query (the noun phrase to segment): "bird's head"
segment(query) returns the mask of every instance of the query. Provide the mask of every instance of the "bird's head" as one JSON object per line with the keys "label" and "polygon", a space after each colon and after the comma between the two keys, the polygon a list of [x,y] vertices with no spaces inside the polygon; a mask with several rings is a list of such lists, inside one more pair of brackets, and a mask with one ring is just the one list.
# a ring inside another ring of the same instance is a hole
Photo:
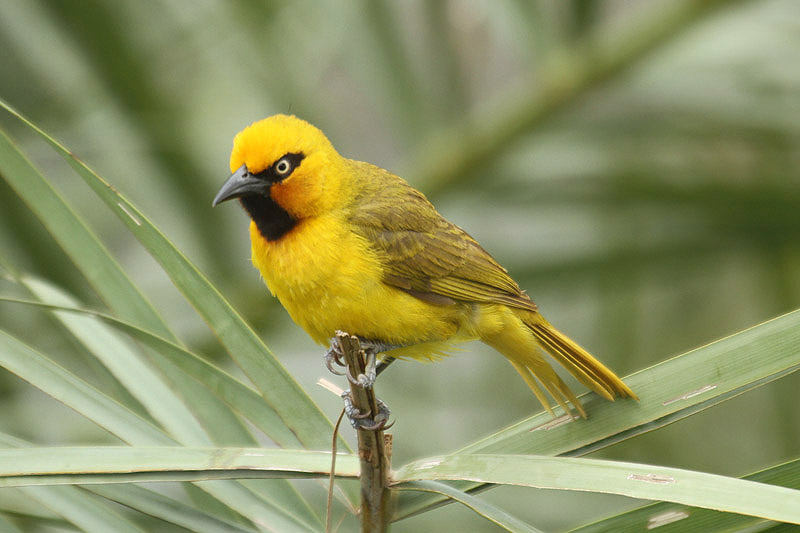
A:
{"label": "bird's head", "polygon": [[213,202],[214,206],[229,199],[238,198],[265,238],[272,240],[279,238],[293,227],[300,220],[320,214],[332,208],[341,172],[342,159],[325,136],[319,129],[305,121],[294,116],[275,115],[254,123],[238,133],[234,139],[230,162],[231,175],[218,192]]}

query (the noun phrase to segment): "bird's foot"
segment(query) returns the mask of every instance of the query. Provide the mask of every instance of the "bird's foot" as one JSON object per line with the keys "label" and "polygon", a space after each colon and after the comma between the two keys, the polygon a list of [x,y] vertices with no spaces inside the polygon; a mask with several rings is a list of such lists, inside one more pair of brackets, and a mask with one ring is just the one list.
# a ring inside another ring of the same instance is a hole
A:
{"label": "bird's foot", "polygon": [[[372,351],[376,354],[384,353],[404,347],[404,345],[389,344],[370,340],[361,340],[361,347],[367,352]],[[396,360],[396,357],[385,355],[376,365],[375,370],[376,377],[382,373],[390,364]]]}
{"label": "bird's foot", "polygon": [[381,361],[377,361],[377,354],[384,353],[402,347],[401,345],[390,344],[372,340],[359,338],[360,346],[366,357],[366,362],[365,373],[354,376],[350,373],[348,368],[347,374],[348,380],[354,385],[369,389],[373,386],[378,375],[387,368],[389,364],[396,359],[390,356],[385,356]]}
{"label": "bird's foot", "polygon": [[324,358],[326,366],[330,372],[336,375],[345,375],[345,373],[334,368],[334,364],[346,368],[346,364],[342,359],[343,354],[339,338],[334,336],[331,340],[329,348],[325,354]]}
{"label": "bird's foot", "polygon": [[391,344],[372,340],[368,339],[364,339],[359,337],[359,341],[362,349],[366,352],[372,352],[376,354],[385,353],[392,350],[404,347],[403,345]]}
{"label": "bird's foot", "polygon": [[344,402],[344,410],[351,424],[356,430],[379,431],[390,428],[394,423],[388,423],[390,414],[389,407],[381,400],[375,397],[375,400],[378,411],[377,415],[373,416],[371,411],[361,412],[358,408],[354,406],[350,394],[350,390],[345,390],[341,395]]}
{"label": "bird's foot", "polygon": [[365,372],[353,377],[349,367],[347,367],[346,372],[347,378],[353,385],[361,387],[365,389],[371,389],[373,386],[377,377],[376,360],[376,356],[375,352],[362,349],[366,356]]}

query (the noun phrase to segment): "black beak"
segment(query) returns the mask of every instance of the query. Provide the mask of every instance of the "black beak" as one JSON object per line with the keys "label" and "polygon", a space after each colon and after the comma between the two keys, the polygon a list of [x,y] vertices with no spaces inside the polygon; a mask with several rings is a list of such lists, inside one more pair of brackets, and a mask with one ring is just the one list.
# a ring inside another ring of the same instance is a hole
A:
{"label": "black beak", "polygon": [[265,195],[269,193],[269,188],[271,184],[265,180],[257,177],[250,173],[244,164],[232,174],[222,186],[215,197],[212,203],[212,208],[222,202],[235,198],[257,194]]}

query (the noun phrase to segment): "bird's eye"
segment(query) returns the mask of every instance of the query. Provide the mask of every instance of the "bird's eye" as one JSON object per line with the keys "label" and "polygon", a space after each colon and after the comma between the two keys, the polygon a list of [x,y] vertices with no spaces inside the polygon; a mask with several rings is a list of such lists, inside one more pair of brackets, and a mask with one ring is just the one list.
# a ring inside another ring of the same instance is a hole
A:
{"label": "bird's eye", "polygon": [[283,157],[275,163],[274,167],[275,173],[281,176],[286,176],[292,171],[293,167],[292,162],[287,157]]}

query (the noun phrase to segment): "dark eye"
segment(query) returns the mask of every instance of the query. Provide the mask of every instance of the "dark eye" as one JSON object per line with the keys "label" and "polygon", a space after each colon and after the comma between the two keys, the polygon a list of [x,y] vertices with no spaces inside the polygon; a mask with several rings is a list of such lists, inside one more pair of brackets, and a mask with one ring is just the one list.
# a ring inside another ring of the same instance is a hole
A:
{"label": "dark eye", "polygon": [[283,157],[276,162],[274,166],[275,173],[280,176],[286,176],[291,172],[293,168],[293,164],[291,160],[287,157]]}

